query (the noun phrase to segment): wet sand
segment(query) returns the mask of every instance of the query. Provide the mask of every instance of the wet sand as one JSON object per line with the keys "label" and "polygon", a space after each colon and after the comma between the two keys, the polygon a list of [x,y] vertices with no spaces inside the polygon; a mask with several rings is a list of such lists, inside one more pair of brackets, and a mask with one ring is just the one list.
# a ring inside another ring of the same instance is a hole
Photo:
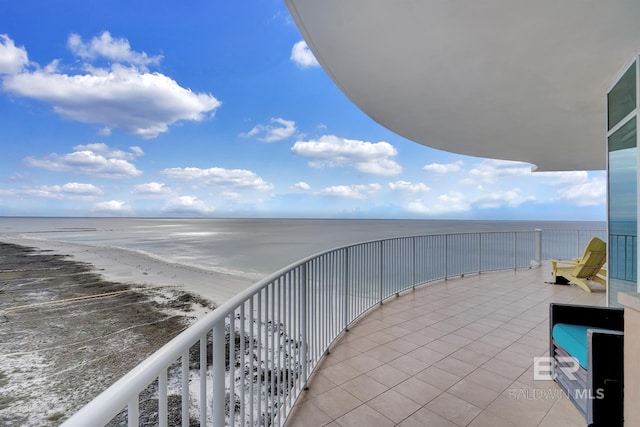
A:
{"label": "wet sand", "polygon": [[[132,251],[22,238],[18,236],[4,235],[0,237],[0,425],[49,426],[57,425],[205,313],[214,309],[216,300],[221,301],[238,292],[233,286],[246,287],[248,281],[177,264],[172,264]],[[221,286],[209,286],[213,281],[223,281]]]}

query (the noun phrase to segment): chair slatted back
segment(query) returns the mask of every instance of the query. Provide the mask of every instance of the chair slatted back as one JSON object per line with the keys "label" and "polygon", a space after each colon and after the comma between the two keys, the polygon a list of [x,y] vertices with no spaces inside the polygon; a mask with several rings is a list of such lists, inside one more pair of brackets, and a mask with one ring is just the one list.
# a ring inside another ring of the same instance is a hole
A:
{"label": "chair slatted back", "polygon": [[583,256],[582,256],[572,274],[577,277],[582,278],[591,278],[597,274],[606,262],[606,243],[595,236],[589,243],[585,249]]}

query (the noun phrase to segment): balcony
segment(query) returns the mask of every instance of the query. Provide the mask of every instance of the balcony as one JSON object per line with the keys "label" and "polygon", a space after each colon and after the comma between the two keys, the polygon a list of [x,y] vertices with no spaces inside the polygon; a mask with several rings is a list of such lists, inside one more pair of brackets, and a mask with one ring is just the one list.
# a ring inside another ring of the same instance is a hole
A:
{"label": "balcony", "polygon": [[547,285],[550,276],[541,259],[577,257],[592,236],[604,237],[604,230],[534,230],[529,231],[466,233],[404,237],[360,243],[324,252],[301,260],[273,274],[245,290],[197,322],[135,368],[65,422],[63,426],[135,425],[150,422],[161,427],[171,424],[194,425],[321,425],[335,422],[339,425],[356,425],[379,418],[381,425],[422,424],[431,418],[447,425],[499,425],[552,423],[562,418],[579,424],[578,414],[553,383],[533,382],[533,357],[544,355],[548,348],[548,303],[563,302],[605,305],[604,292],[585,293],[576,287]]}
{"label": "balcony", "polygon": [[548,354],[549,344],[548,307],[551,302],[597,305],[605,305],[605,292],[586,293],[576,286],[555,286],[548,284],[551,269],[546,265],[537,269],[490,273],[448,280],[407,292],[368,313],[340,337],[320,363],[290,415],[287,426],[362,426],[490,426],[494,427],[529,426],[585,426],[585,420],[553,381],[533,381],[533,357]]}

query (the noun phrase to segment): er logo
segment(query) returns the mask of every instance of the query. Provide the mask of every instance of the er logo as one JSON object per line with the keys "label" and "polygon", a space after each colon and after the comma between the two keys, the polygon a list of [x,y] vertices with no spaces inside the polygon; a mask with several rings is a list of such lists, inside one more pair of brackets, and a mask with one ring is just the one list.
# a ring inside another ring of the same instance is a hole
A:
{"label": "er logo", "polygon": [[570,380],[575,380],[577,379],[574,373],[578,371],[580,367],[577,359],[570,357],[557,357],[557,359],[550,357],[534,357],[534,362],[533,366],[534,374],[534,380],[554,380],[560,370]]}

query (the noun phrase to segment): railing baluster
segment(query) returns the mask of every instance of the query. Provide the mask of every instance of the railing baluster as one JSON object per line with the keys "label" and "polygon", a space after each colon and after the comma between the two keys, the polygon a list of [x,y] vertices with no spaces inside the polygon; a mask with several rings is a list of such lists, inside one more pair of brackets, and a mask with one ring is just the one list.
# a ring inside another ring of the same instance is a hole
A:
{"label": "railing baluster", "polygon": [[228,376],[229,380],[229,415],[230,425],[235,425],[235,349],[235,315],[236,311],[234,309],[229,316],[229,350],[228,354],[229,372]]}
{"label": "railing baluster", "polygon": [[160,374],[158,378],[158,417],[159,427],[166,427],[168,426],[167,389],[167,371],[165,368]]}
{"label": "railing baluster", "polygon": [[[225,427],[225,334],[225,321],[222,319],[213,326],[212,337],[212,373],[213,380],[212,383],[212,399],[213,403],[212,414],[213,427]],[[232,408],[230,408],[230,414],[233,413]],[[231,392],[233,394],[233,386]]]}
{"label": "railing baluster", "polygon": [[189,348],[182,354],[181,361],[181,377],[182,381],[181,410],[181,421],[183,427],[189,427],[189,411],[190,403],[189,380]]}
{"label": "railing baluster", "polygon": [[138,427],[139,423],[139,395],[136,393],[129,402],[128,405],[127,416],[128,414],[128,427]]}
{"label": "railing baluster", "polygon": [[206,425],[207,417],[207,406],[208,404],[206,396],[207,367],[207,333],[200,340],[200,396],[199,400],[200,410],[200,425],[202,426]]}

